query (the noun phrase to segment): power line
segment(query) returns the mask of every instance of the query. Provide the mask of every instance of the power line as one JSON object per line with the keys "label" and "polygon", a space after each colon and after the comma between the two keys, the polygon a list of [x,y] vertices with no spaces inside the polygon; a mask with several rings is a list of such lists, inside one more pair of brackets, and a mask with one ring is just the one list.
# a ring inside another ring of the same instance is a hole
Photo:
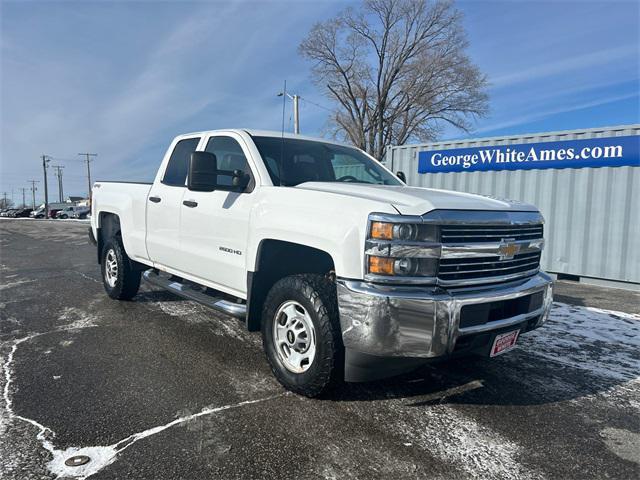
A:
{"label": "power line", "polygon": [[311,104],[317,107],[325,110],[331,112],[333,112],[333,110],[329,108],[314,102],[304,97],[299,97],[306,102]]}
{"label": "power line", "polygon": [[91,157],[95,157],[98,155],[94,153],[79,153],[78,155],[87,157],[86,158],[87,169],[88,189],[88,194],[87,198],[91,198],[91,181],[90,166],[90,162],[92,161]]}

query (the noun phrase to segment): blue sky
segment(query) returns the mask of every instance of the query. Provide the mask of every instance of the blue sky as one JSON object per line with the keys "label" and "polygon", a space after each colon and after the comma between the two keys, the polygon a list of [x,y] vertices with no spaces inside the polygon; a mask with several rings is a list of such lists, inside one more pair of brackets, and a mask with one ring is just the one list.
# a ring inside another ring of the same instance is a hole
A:
{"label": "blue sky", "polygon": [[[43,180],[39,156],[45,153],[55,158],[52,163],[64,165],[65,194],[81,194],[86,191],[85,168],[76,153],[89,151],[99,153],[92,167],[93,179],[151,179],[171,137],[188,131],[232,127],[280,129],[282,103],[276,96],[286,78],[289,91],[301,95],[301,129],[304,134],[323,135],[327,111],[313,104],[330,106],[310,81],[309,65],[297,55],[297,45],[315,22],[329,18],[349,2],[321,1],[200,2],[54,1],[0,1],[0,193],[14,191],[14,199],[22,201],[20,187],[27,187],[29,179]],[[470,42],[469,55],[490,78],[490,115],[478,121],[471,136],[448,128],[444,138],[473,137],[640,123],[640,62],[639,3],[635,1],[459,1]],[[51,197],[57,198],[57,184],[49,169]],[[285,125],[291,128],[289,103]],[[37,196],[42,198],[42,181]]]}

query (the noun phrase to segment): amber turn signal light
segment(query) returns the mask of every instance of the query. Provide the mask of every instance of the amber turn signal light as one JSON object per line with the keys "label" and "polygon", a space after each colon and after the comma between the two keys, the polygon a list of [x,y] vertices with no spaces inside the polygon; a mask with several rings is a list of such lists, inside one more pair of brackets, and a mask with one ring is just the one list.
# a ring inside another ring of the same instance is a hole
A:
{"label": "amber turn signal light", "polygon": [[393,240],[393,224],[384,222],[378,222],[376,221],[371,223],[371,238],[377,239],[388,240]]}
{"label": "amber turn signal light", "polygon": [[385,257],[369,256],[368,259],[369,273],[383,275],[394,275],[394,258]]}

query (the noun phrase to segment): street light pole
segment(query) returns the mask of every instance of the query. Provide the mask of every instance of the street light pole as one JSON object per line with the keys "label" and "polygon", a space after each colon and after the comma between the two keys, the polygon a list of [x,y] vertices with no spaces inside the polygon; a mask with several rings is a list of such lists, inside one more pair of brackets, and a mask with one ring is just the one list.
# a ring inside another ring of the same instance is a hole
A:
{"label": "street light pole", "polygon": [[297,95],[293,95],[294,115],[294,131],[295,135],[300,133],[299,118],[299,98],[301,98]]}
{"label": "street light pole", "polygon": [[292,95],[285,91],[279,93],[277,96],[282,97],[280,96],[285,96],[293,100],[294,114],[294,134],[300,134],[299,117],[299,105],[300,95]]}

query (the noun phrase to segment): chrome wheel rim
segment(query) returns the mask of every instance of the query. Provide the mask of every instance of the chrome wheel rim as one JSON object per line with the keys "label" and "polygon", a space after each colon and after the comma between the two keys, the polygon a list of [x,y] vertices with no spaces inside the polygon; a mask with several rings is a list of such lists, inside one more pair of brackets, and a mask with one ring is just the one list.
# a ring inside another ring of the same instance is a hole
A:
{"label": "chrome wheel rim", "polygon": [[282,363],[286,369],[294,373],[302,373],[308,370],[312,364],[316,354],[316,335],[312,320],[305,308],[300,303],[293,301],[287,301],[280,306],[276,313],[273,325],[273,340],[275,348]]}
{"label": "chrome wheel rim", "polygon": [[105,265],[104,274],[105,280],[111,288],[115,287],[117,281],[118,275],[118,269],[117,258],[114,249],[109,249],[105,257]]}

